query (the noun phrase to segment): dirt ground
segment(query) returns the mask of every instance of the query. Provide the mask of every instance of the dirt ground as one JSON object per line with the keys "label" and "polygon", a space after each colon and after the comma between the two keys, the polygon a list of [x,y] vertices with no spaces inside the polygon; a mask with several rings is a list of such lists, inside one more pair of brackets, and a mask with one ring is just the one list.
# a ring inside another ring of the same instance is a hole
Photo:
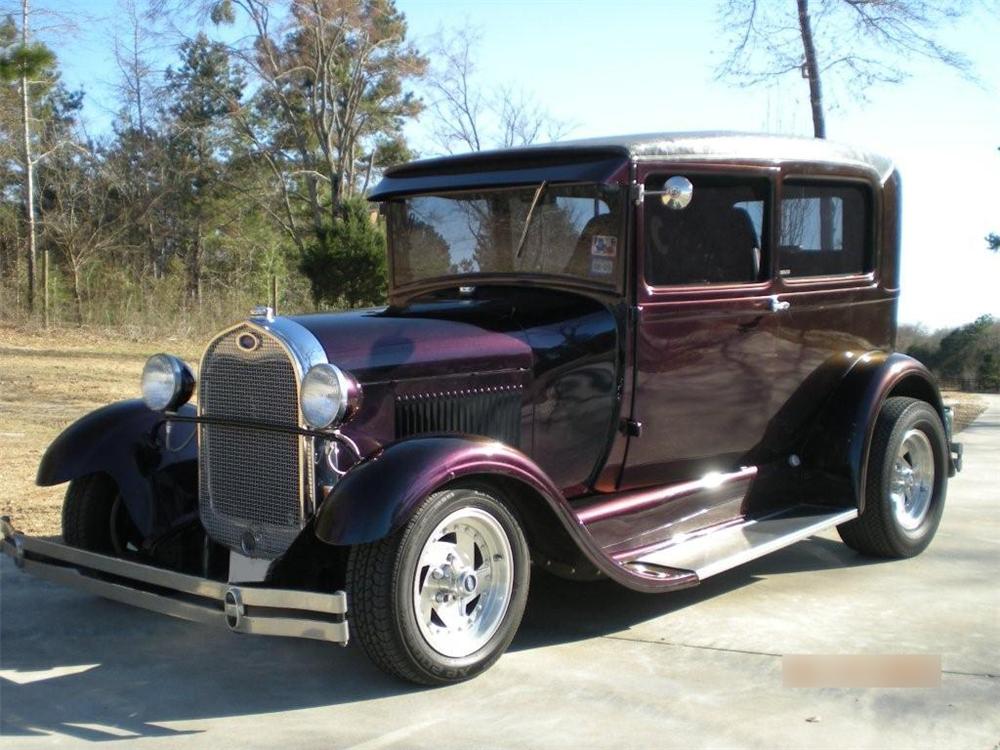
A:
{"label": "dirt ground", "polygon": [[31,534],[60,534],[60,513],[64,486],[38,487],[34,484],[35,471],[46,447],[67,425],[84,414],[110,402],[139,396],[140,372],[148,355],[160,351],[175,353],[190,361],[197,361],[199,350],[192,342],[175,339],[134,339],[105,332],[75,329],[26,330],[0,325],[0,514],[11,516],[21,530]]}
{"label": "dirt ground", "polygon": [[[161,351],[174,353],[192,363],[197,362],[204,342],[177,338],[152,339],[84,329],[53,329],[46,332],[16,328],[0,324],[0,515],[10,515],[25,533],[48,535],[60,533],[60,512],[64,486],[38,487],[34,484],[35,472],[44,450],[63,428],[84,414],[110,402],[138,396],[142,366],[149,355]],[[947,392],[944,399],[956,407],[956,430],[965,427],[985,408],[985,402],[970,394]]]}

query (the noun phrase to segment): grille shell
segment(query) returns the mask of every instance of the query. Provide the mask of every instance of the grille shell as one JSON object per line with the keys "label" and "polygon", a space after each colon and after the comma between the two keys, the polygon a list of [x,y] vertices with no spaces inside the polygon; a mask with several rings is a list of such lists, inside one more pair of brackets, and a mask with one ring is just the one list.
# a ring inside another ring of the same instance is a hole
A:
{"label": "grille shell", "polygon": [[[267,428],[267,424],[292,428],[300,425],[298,389],[301,375],[287,348],[276,337],[256,326],[243,324],[224,332],[209,344],[203,357],[199,381],[199,413],[210,420],[231,420],[239,425],[206,422],[199,425],[199,503],[201,520],[209,536],[224,545],[253,557],[272,559],[284,553],[305,524],[311,483],[304,481],[311,471],[311,438]],[[248,342],[247,336],[254,336],[258,345],[251,350],[240,345]]]}

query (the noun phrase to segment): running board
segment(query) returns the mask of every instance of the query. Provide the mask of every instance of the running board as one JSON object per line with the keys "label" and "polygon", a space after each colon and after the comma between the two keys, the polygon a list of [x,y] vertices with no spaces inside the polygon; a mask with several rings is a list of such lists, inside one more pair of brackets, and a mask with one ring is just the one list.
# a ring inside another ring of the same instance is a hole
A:
{"label": "running board", "polygon": [[764,517],[746,520],[739,524],[688,537],[669,546],[627,562],[624,566],[646,569],[651,567],[690,570],[701,580],[790,545],[820,532],[856,518],[858,514],[856,509],[831,511],[828,507],[800,505]]}

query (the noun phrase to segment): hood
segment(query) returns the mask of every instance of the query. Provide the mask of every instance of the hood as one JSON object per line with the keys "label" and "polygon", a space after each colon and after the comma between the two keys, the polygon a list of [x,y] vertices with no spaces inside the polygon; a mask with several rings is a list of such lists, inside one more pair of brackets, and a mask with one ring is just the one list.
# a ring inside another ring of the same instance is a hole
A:
{"label": "hood", "polygon": [[441,376],[461,372],[483,372],[513,369],[531,369],[533,360],[532,350],[522,329],[515,323],[512,304],[498,300],[450,300],[409,305],[405,308],[387,308],[297,316],[292,319],[312,332],[323,347],[330,362],[353,374],[362,383]]}

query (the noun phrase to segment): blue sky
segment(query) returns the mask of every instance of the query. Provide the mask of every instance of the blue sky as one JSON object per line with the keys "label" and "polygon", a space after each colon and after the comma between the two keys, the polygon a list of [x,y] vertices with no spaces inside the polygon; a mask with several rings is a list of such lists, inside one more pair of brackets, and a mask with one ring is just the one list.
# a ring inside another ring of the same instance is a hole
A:
{"label": "blue sky", "polygon": [[[571,124],[570,137],[670,130],[723,129],[811,134],[806,82],[791,75],[778,86],[740,89],[714,80],[714,66],[724,52],[714,0],[605,1],[561,0],[398,0],[416,43],[426,42],[438,29],[469,23],[481,31],[477,57],[480,80],[485,86],[510,85],[534,97],[556,117]],[[828,114],[828,137],[880,150],[895,159],[903,175],[903,287],[899,319],[935,327],[963,324],[986,312],[1000,317],[1000,257],[985,250],[984,235],[1000,228],[1000,8],[992,5],[993,13],[979,13],[942,32],[943,41],[964,51],[974,62],[980,81],[972,83],[941,67],[919,61],[907,66],[913,76],[900,86],[872,89],[866,102],[842,95]],[[90,19],[79,33],[48,40],[62,59],[66,83],[87,90],[87,116],[92,133],[106,128],[110,117],[108,84],[115,76],[110,39],[117,15],[116,0],[36,0],[35,5]],[[424,123],[417,122],[407,132],[416,146],[426,153],[435,150]]]}

